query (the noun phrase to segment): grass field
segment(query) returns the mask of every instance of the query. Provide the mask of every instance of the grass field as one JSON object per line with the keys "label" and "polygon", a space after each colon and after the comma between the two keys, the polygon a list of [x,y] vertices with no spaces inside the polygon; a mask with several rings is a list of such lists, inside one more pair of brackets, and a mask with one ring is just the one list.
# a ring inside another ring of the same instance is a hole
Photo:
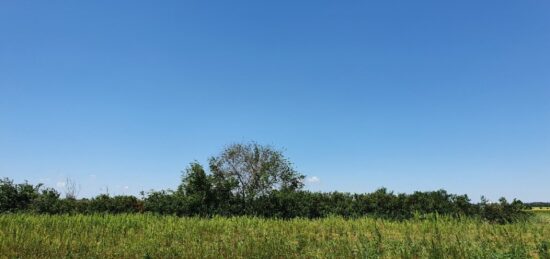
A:
{"label": "grass field", "polygon": [[0,252],[2,258],[218,258],[293,258],[297,257],[314,258],[550,258],[550,213],[536,213],[536,217],[530,222],[505,225],[496,225],[472,219],[435,218],[430,220],[412,220],[399,222],[368,218],[349,220],[338,218],[330,218],[315,220],[296,219],[287,221],[281,220],[250,218],[222,218],[206,219],[145,215],[48,216],[44,215],[0,215]]}
{"label": "grass field", "polygon": [[531,210],[535,212],[541,211],[550,212],[550,207],[533,207]]}

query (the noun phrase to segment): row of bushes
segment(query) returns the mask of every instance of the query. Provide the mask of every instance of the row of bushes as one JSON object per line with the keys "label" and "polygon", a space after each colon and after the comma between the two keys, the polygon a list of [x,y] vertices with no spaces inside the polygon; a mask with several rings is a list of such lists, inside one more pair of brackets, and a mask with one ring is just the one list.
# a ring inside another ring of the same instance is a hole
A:
{"label": "row of bushes", "polygon": [[335,192],[329,193],[302,191],[276,191],[244,201],[241,196],[225,193],[223,198],[215,195],[199,195],[181,191],[161,191],[144,194],[142,199],[132,196],[111,196],[103,194],[90,199],[61,198],[59,193],[53,189],[27,183],[15,184],[9,179],[0,180],[0,213],[31,212],[49,214],[78,213],[88,214],[99,213],[142,213],[146,212],[184,216],[208,216],[219,215],[226,216],[249,215],[263,217],[292,218],[296,217],[317,218],[333,215],[349,217],[371,216],[394,219],[408,219],[417,214],[423,215],[432,214],[479,217],[493,222],[502,223],[513,222],[527,218],[529,214],[525,211],[525,207],[521,201],[515,200],[510,203],[503,198],[497,203],[490,203],[483,199],[481,203],[472,204],[467,196],[449,194],[444,190],[429,192],[416,192],[412,194],[395,194],[384,189],[380,189],[372,193],[362,194],[355,194]]}
{"label": "row of bushes", "polygon": [[525,205],[531,208],[540,207],[550,207],[550,202],[532,202],[530,203],[526,203]]}

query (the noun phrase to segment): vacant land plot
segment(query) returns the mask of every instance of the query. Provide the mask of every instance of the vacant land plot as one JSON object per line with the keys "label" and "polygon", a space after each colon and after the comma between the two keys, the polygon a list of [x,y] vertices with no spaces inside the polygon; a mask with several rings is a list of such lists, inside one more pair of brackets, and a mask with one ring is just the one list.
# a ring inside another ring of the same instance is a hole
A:
{"label": "vacant land plot", "polygon": [[166,216],[140,215],[51,216],[41,215],[0,215],[0,257],[7,258],[58,258],[69,257],[92,258],[171,258],[175,257],[194,258],[293,258],[297,257],[316,258],[523,258],[550,258],[550,214],[538,213],[532,221],[505,225],[497,225],[472,219],[435,218],[427,220],[392,221],[368,218],[349,220],[338,218],[311,220],[300,219],[288,220],[261,219],[244,217],[203,219]]}

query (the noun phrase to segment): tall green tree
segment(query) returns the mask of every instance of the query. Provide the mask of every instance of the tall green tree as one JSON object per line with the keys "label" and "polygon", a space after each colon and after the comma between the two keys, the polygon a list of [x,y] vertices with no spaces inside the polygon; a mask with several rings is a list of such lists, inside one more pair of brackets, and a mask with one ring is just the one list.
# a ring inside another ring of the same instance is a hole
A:
{"label": "tall green tree", "polygon": [[185,171],[182,177],[182,182],[178,189],[177,193],[185,198],[187,202],[188,212],[191,214],[200,214],[202,215],[209,214],[213,205],[213,197],[211,179],[206,173],[203,167],[197,162],[192,162]]}
{"label": "tall green tree", "polygon": [[189,166],[183,173],[182,178],[182,182],[178,188],[178,191],[186,195],[197,195],[204,196],[211,191],[211,184],[209,178],[204,169],[202,165],[197,162],[192,162]]}
{"label": "tall green tree", "polygon": [[222,180],[232,187],[232,192],[240,198],[245,208],[249,200],[268,194],[276,190],[281,191],[295,191],[302,188],[304,176],[298,173],[293,167],[290,161],[283,155],[282,151],[276,149],[270,146],[263,145],[253,142],[248,143],[239,143],[228,146],[222,151],[220,155],[213,157],[209,160],[211,170],[214,176]]}

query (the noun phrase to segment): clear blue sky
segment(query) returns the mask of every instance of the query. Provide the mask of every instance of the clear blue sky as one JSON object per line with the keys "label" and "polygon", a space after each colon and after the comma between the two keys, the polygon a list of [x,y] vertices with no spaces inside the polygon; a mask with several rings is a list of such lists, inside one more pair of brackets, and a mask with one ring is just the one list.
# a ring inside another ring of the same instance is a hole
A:
{"label": "clear blue sky", "polygon": [[498,1],[105,1],[0,1],[0,176],[22,181],[39,182],[61,189],[65,178],[69,177],[82,184],[81,197],[103,193],[107,185],[112,194],[137,194],[140,190],[176,188],[181,172],[193,160],[204,162],[228,143],[251,140],[284,148],[298,170],[308,176],[308,189],[327,191],[369,192],[381,186],[400,192],[445,188],[454,193],[468,193],[475,201],[483,194],[493,200],[501,196],[529,201],[550,200],[550,2],[546,1]]}

